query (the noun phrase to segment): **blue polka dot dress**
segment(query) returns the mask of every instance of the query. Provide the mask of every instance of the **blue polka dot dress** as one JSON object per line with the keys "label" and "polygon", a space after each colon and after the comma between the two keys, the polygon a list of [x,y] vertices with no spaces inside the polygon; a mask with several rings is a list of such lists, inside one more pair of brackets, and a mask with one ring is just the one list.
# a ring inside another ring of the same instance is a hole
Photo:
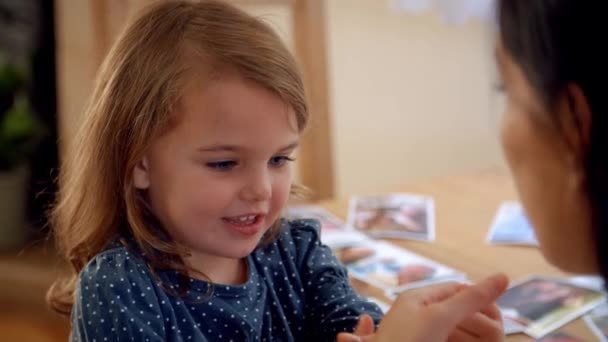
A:
{"label": "blue polka dot dress", "polygon": [[319,242],[319,222],[311,220],[297,220],[283,223],[280,236],[271,244],[258,248],[247,258],[249,271],[247,283],[235,286],[213,285],[209,293],[209,283],[191,278],[186,295],[178,296],[170,293],[180,291],[177,272],[157,272],[156,278],[148,269],[140,256],[122,246],[111,248],[97,255],[81,272],[72,314],[71,340],[76,341],[308,341],[334,341],[338,332],[353,330],[361,313],[369,313],[378,324],[382,314],[378,307],[357,295],[350,286],[345,268],[336,260],[329,248]]}

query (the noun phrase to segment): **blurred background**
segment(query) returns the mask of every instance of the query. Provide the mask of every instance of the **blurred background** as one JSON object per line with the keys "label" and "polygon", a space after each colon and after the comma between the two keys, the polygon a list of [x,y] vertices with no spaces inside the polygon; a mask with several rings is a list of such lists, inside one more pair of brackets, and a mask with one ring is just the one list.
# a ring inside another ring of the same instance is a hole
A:
{"label": "blurred background", "polygon": [[[494,90],[497,77],[493,62],[494,28],[491,13],[491,0],[233,0],[237,5],[268,22],[276,29],[300,61],[304,72],[311,102],[313,121],[298,156],[297,169],[298,180],[314,190],[312,201],[385,191],[396,185],[437,177],[503,168],[497,138],[502,99]],[[56,255],[45,219],[45,213],[56,191],[53,181],[63,149],[70,143],[91,89],[97,68],[120,31],[150,0],[0,0],[0,308],[0,332],[6,340],[57,341],[66,340],[69,324],[46,309],[43,295],[55,276],[64,266]]]}

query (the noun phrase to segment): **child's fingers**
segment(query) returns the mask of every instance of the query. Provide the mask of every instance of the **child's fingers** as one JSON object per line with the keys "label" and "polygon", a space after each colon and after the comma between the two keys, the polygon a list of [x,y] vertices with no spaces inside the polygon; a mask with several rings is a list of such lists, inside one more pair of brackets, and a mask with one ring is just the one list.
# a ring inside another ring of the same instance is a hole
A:
{"label": "child's fingers", "polygon": [[342,332],[337,335],[336,342],[359,342],[361,341],[360,337],[350,333],[346,333]]}
{"label": "child's fingers", "polygon": [[367,314],[362,314],[359,318],[358,324],[357,325],[354,331],[354,334],[358,336],[366,336],[374,333],[374,322],[371,316]]}
{"label": "child's fingers", "polygon": [[353,333],[338,333],[336,341],[339,342],[365,342],[370,341],[375,329],[374,326],[374,322],[371,316],[367,314],[361,314],[358,322],[355,328]]}
{"label": "child's fingers", "polygon": [[343,332],[337,335],[336,341],[339,342],[373,342],[374,336],[375,335],[363,336],[358,336],[351,333],[347,333]]}
{"label": "child's fingers", "polygon": [[480,313],[476,313],[462,322],[457,327],[457,329],[468,333],[472,336],[484,341],[500,341],[503,339],[504,335],[501,322],[490,318],[484,314]]}

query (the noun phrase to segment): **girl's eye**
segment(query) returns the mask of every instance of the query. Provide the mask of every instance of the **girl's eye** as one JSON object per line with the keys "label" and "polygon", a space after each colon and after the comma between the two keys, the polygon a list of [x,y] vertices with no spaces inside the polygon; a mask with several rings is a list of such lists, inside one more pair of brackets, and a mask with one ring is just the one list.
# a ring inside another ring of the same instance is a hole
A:
{"label": "girl's eye", "polygon": [[234,161],[228,160],[227,161],[223,161],[213,162],[206,163],[206,166],[214,170],[221,171],[226,171],[230,170],[236,166],[238,164]]}
{"label": "girl's eye", "polygon": [[287,156],[274,156],[276,157],[272,157],[269,162],[270,165],[276,167],[280,167],[284,165],[288,162],[291,162],[295,160]]}

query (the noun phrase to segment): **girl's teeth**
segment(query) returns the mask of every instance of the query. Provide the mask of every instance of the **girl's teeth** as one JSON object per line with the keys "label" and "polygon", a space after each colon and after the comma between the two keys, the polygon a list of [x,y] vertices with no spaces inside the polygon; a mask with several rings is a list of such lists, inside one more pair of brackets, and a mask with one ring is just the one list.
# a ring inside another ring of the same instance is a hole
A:
{"label": "girl's teeth", "polygon": [[245,215],[247,216],[243,216],[235,217],[228,220],[235,222],[240,223],[250,224],[254,222],[256,218],[256,215]]}

